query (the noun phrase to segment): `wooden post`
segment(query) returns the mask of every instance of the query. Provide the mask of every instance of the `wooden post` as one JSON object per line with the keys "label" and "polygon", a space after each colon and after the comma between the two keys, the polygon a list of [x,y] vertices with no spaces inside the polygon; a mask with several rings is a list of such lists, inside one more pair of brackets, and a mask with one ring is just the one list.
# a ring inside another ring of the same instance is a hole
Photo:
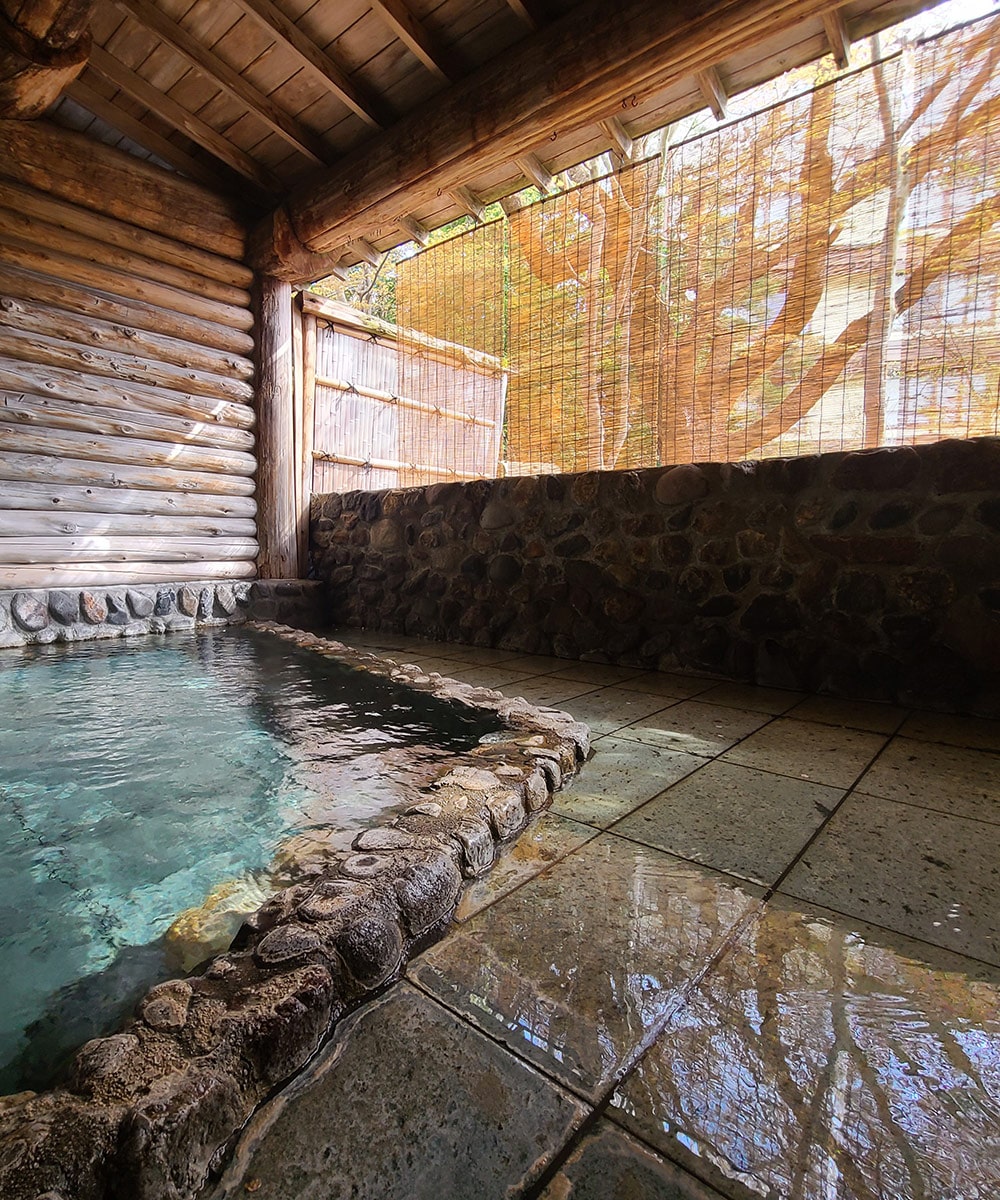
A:
{"label": "wooden post", "polygon": [[257,393],[258,441],[258,468],[257,479],[259,555],[258,571],[261,578],[298,578],[297,516],[295,507],[294,402],[291,285],[263,275],[256,284],[258,377]]}
{"label": "wooden post", "polygon": [[313,478],[314,422],[317,344],[317,321],[313,314],[303,312],[303,359],[302,368],[303,390],[303,435],[302,456],[300,464],[301,478],[300,490],[301,552],[301,568],[303,577],[307,572],[310,529],[310,512]]}

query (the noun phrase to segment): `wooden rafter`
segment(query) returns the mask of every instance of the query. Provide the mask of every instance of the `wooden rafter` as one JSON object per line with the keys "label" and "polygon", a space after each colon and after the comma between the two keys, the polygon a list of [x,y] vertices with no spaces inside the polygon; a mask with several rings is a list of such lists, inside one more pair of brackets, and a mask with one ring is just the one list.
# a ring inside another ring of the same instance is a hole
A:
{"label": "wooden rafter", "polygon": [[265,167],[228,141],[224,136],[138,75],[98,46],[93,46],[88,66],[108,83],[122,91],[169,125],[185,134],[209,153],[245,178],[262,188],[265,193],[278,193],[283,189],[278,179]]}
{"label": "wooden rafter", "polygon": [[410,239],[422,246],[428,245],[429,237],[429,230],[413,217],[404,215],[398,219],[397,223],[399,228],[409,235]]}
{"label": "wooden rafter", "polygon": [[612,116],[599,123],[600,128],[608,138],[612,148],[626,161],[630,161],[633,155],[634,143],[621,121],[616,117]]}
{"label": "wooden rafter", "polygon": [[383,19],[400,39],[429,71],[445,82],[451,82],[458,78],[460,72],[451,54],[437,42],[418,18],[410,11],[404,0],[371,0],[372,10]]}
{"label": "wooden rafter", "polygon": [[275,36],[298,60],[301,66],[320,78],[324,85],[344,104],[372,128],[383,128],[391,123],[392,117],[383,104],[352,79],[344,69],[328,54],[317,46],[305,33],[270,0],[232,0],[235,4]]}
{"label": "wooden rafter", "polygon": [[696,79],[699,89],[716,119],[720,121],[726,119],[728,95],[717,70],[713,65],[703,70],[696,73]]}
{"label": "wooden rafter", "polygon": [[552,190],[555,180],[553,175],[534,153],[528,152],[515,158],[515,163],[524,174],[543,192],[548,192]]}
{"label": "wooden rafter", "polygon": [[372,266],[378,266],[381,261],[382,256],[366,238],[357,238],[348,243],[345,249],[367,263]]}
{"label": "wooden rafter", "polygon": [[218,174],[212,171],[210,167],[189,155],[184,150],[120,107],[109,101],[80,78],[72,82],[65,90],[66,94],[88,111],[124,135],[136,142],[179,171],[200,182],[217,189],[221,186]]}
{"label": "wooden rafter", "polygon": [[829,46],[837,66],[842,69],[850,66],[851,42],[842,9],[832,9],[822,14],[822,20],[824,29]]}
{"label": "wooden rafter", "polygon": [[536,30],[542,25],[543,21],[534,0],[507,0],[508,6],[529,29]]}
{"label": "wooden rafter", "polygon": [[478,223],[482,223],[484,219],[485,207],[485,202],[464,185],[458,185],[451,189],[450,194],[460,208]]}
{"label": "wooden rafter", "polygon": [[116,5],[156,35],[258,118],[290,145],[315,163],[323,165],[332,157],[322,140],[281,109],[246,79],[148,0],[114,0]]}

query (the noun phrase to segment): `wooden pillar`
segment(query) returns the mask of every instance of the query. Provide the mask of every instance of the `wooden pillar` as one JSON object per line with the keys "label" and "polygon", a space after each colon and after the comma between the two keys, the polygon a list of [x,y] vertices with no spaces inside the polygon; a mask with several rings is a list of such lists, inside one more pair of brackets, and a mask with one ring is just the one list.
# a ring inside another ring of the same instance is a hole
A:
{"label": "wooden pillar", "polygon": [[298,559],[296,497],[296,476],[298,465],[295,460],[292,310],[291,285],[267,276],[258,276],[256,287],[258,462],[257,479],[259,559],[258,571],[261,578],[298,578]]}

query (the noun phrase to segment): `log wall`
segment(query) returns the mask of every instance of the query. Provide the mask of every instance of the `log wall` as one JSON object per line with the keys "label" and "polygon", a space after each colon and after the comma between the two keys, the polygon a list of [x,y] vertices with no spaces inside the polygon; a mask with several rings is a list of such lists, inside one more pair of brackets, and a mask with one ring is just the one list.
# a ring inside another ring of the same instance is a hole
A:
{"label": "log wall", "polygon": [[245,578],[255,575],[256,527],[251,271],[242,264],[245,226],[233,206],[196,184],[49,124],[0,121],[0,586],[19,588]]}

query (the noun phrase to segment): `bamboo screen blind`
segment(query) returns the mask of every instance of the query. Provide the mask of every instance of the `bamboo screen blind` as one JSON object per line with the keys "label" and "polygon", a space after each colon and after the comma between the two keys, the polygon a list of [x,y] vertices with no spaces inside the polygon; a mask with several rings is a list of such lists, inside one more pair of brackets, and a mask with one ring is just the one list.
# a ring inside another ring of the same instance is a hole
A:
{"label": "bamboo screen blind", "polygon": [[307,299],[318,317],[313,415],[313,492],[383,489],[494,475],[503,424],[506,378],[499,359],[388,323],[362,318],[349,308],[316,297]]}
{"label": "bamboo screen blind", "polygon": [[790,455],[1000,433],[1000,74],[1000,19],[994,18],[939,37],[775,107],[673,147],[666,154],[545,200],[400,263],[395,296],[400,322],[504,358],[510,372],[504,446],[494,473],[533,473]]}

